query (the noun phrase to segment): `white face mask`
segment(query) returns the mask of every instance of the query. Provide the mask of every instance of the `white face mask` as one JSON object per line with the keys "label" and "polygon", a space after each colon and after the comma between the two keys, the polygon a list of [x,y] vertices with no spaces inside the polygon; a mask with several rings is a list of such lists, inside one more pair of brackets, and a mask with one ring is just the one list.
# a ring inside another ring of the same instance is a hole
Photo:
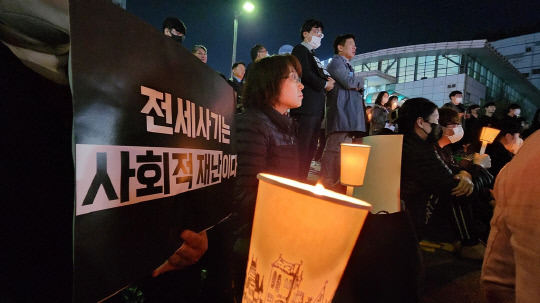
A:
{"label": "white face mask", "polygon": [[457,104],[461,104],[463,99],[464,98],[457,98],[455,99]]}
{"label": "white face mask", "polygon": [[458,127],[453,128],[454,134],[450,136],[447,136],[449,140],[453,143],[457,142],[462,139],[464,135],[464,131],[461,125],[456,126]]}
{"label": "white face mask", "polygon": [[322,38],[314,35],[312,35],[311,42],[310,40],[309,45],[314,49],[318,49],[316,48],[320,47]]}

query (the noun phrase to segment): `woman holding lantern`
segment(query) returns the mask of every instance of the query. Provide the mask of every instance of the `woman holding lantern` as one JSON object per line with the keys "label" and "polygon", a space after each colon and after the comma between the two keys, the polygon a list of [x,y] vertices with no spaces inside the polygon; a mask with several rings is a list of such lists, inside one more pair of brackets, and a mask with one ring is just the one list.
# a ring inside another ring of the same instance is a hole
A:
{"label": "woman holding lantern", "polygon": [[258,186],[257,173],[269,173],[283,177],[294,178],[298,177],[298,151],[296,139],[296,125],[292,118],[288,116],[288,109],[299,107],[302,101],[301,67],[297,59],[291,55],[265,57],[252,65],[243,90],[245,112],[236,116],[236,143],[238,159],[237,177],[235,188],[235,210],[230,222],[234,225],[234,257],[235,261],[233,266],[235,285],[242,291],[248,257],[249,245]]}

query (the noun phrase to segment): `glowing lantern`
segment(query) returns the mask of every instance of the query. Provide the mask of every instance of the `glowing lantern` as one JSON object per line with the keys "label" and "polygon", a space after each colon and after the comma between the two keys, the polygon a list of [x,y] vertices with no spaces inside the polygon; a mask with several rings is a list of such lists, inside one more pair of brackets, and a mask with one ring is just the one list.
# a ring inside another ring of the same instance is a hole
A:
{"label": "glowing lantern", "polygon": [[342,184],[347,186],[347,195],[352,196],[354,186],[362,186],[364,179],[371,146],[357,144],[341,143],[341,174],[340,178]]}
{"label": "glowing lantern", "polygon": [[483,127],[480,136],[480,141],[482,141],[482,146],[480,152],[480,154],[484,154],[488,143],[490,144],[494,141],[498,134],[499,134],[500,130],[488,127]]}
{"label": "glowing lantern", "polygon": [[242,302],[306,302],[310,297],[312,302],[330,302],[333,297],[371,205],[363,201],[318,187],[267,174],[258,174],[259,185],[250,246],[249,258]]}

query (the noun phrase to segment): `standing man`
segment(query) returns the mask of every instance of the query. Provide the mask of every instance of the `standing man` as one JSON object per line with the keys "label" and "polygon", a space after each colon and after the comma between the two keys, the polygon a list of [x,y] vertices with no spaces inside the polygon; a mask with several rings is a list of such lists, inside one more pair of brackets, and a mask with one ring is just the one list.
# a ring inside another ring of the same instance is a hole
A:
{"label": "standing man", "polygon": [[241,112],[242,110],[242,96],[241,96],[244,83],[244,76],[246,72],[246,68],[244,63],[242,62],[235,62],[232,67],[233,77],[228,81],[229,83],[233,88],[237,95],[237,102],[236,109],[237,107],[237,112]]}
{"label": "standing man", "polygon": [[465,113],[465,108],[462,104],[463,99],[463,95],[461,91],[453,91],[449,94],[450,102],[444,104],[442,107],[449,107],[457,111],[459,115],[461,121]]}
{"label": "standing man", "polygon": [[480,123],[482,127],[491,127],[495,126],[498,122],[499,120],[494,114],[496,110],[496,104],[493,102],[489,102],[484,105],[485,113],[484,115],[480,117]]}
{"label": "standing man", "polygon": [[338,182],[340,175],[340,144],[346,142],[350,143],[361,137],[365,136],[366,129],[364,103],[362,98],[363,86],[363,79],[354,77],[354,71],[349,61],[354,57],[356,51],[355,40],[355,36],[351,34],[345,34],[339,36],[334,40],[333,47],[335,55],[330,63],[327,67],[329,73],[336,82],[336,88],[330,91],[328,95],[327,126],[326,125],[327,137],[326,146],[321,161],[321,168],[320,181],[325,188],[332,188]]}
{"label": "standing man", "polygon": [[299,168],[299,180],[303,181],[307,179],[311,162],[316,148],[320,130],[321,123],[324,116],[325,102],[325,90],[330,91],[333,87],[335,82],[324,69],[320,61],[315,55],[314,50],[321,45],[321,40],[324,36],[322,32],[323,28],[323,24],[317,20],[311,19],[304,22],[300,31],[300,37],[302,42],[293,48],[292,55],[297,57],[302,67],[302,84],[304,85],[302,105],[299,108],[291,109],[290,114],[298,121],[298,129],[297,136],[300,159]]}
{"label": "standing man", "polygon": [[515,103],[512,103],[505,109],[504,114],[502,120],[505,120],[518,121],[518,117],[520,116],[521,112],[521,108],[519,104]]}
{"label": "standing man", "polygon": [[178,19],[179,18],[169,17],[164,20],[163,27],[163,31],[165,35],[170,37],[172,38],[177,42],[181,44],[185,40],[186,32],[186,27],[183,22]]}
{"label": "standing man", "polygon": [[252,64],[263,58],[268,56],[268,52],[264,45],[260,44],[257,44],[252,47],[250,51],[250,55],[252,60],[252,62],[247,65],[245,75],[246,79]]}

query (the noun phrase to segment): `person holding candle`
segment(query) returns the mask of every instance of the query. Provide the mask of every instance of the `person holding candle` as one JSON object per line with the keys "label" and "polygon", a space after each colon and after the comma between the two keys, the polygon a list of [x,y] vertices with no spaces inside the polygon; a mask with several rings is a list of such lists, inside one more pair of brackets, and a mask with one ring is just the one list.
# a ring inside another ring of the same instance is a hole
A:
{"label": "person holding candle", "polygon": [[400,111],[400,115],[398,119],[399,131],[404,135],[403,146],[401,175],[401,191],[400,196],[405,208],[411,215],[420,239],[433,241],[450,242],[461,242],[462,247],[459,253],[464,257],[475,259],[482,259],[484,250],[469,232],[471,225],[451,201],[455,197],[471,196],[475,189],[469,173],[464,170],[455,173],[444,163],[436,152],[433,145],[437,142],[441,134],[438,122],[439,116],[436,104],[424,98],[414,98],[405,102]]}
{"label": "person holding candle", "polygon": [[450,143],[458,141],[463,135],[458,112],[451,108],[441,108],[439,111],[439,122],[443,131],[443,135],[435,145],[437,153],[449,168],[455,173],[465,170],[471,174],[475,190],[472,196],[465,198],[452,198],[452,202],[462,209],[470,222],[476,222],[472,228],[471,234],[476,234],[474,243],[478,238],[486,242],[489,231],[489,222],[492,216],[492,207],[488,204],[492,199],[490,191],[495,178],[486,170],[491,166],[491,160],[488,154],[481,155],[477,153],[464,158],[457,163],[450,147]]}
{"label": "person holding candle", "polygon": [[496,177],[501,169],[509,162],[512,160],[513,156],[519,149],[524,140],[520,136],[522,129],[521,125],[516,121],[509,118],[507,119],[503,119],[494,127],[501,130],[492,144],[488,144],[486,150],[486,154],[490,155],[493,164],[489,170],[492,175]]}
{"label": "person holding candle", "polygon": [[302,103],[303,96],[302,91],[304,87],[300,80],[302,69],[297,58],[291,55],[264,57],[253,64],[247,77],[243,92],[244,113],[237,115],[236,120],[236,141],[238,160],[237,176],[235,188],[235,209],[231,219],[234,231],[233,268],[235,287],[238,287],[240,297],[243,286],[248,257],[250,239],[258,186],[257,173],[268,173],[289,178],[298,178],[299,161],[296,134],[296,123],[288,114],[289,109],[299,107]]}

